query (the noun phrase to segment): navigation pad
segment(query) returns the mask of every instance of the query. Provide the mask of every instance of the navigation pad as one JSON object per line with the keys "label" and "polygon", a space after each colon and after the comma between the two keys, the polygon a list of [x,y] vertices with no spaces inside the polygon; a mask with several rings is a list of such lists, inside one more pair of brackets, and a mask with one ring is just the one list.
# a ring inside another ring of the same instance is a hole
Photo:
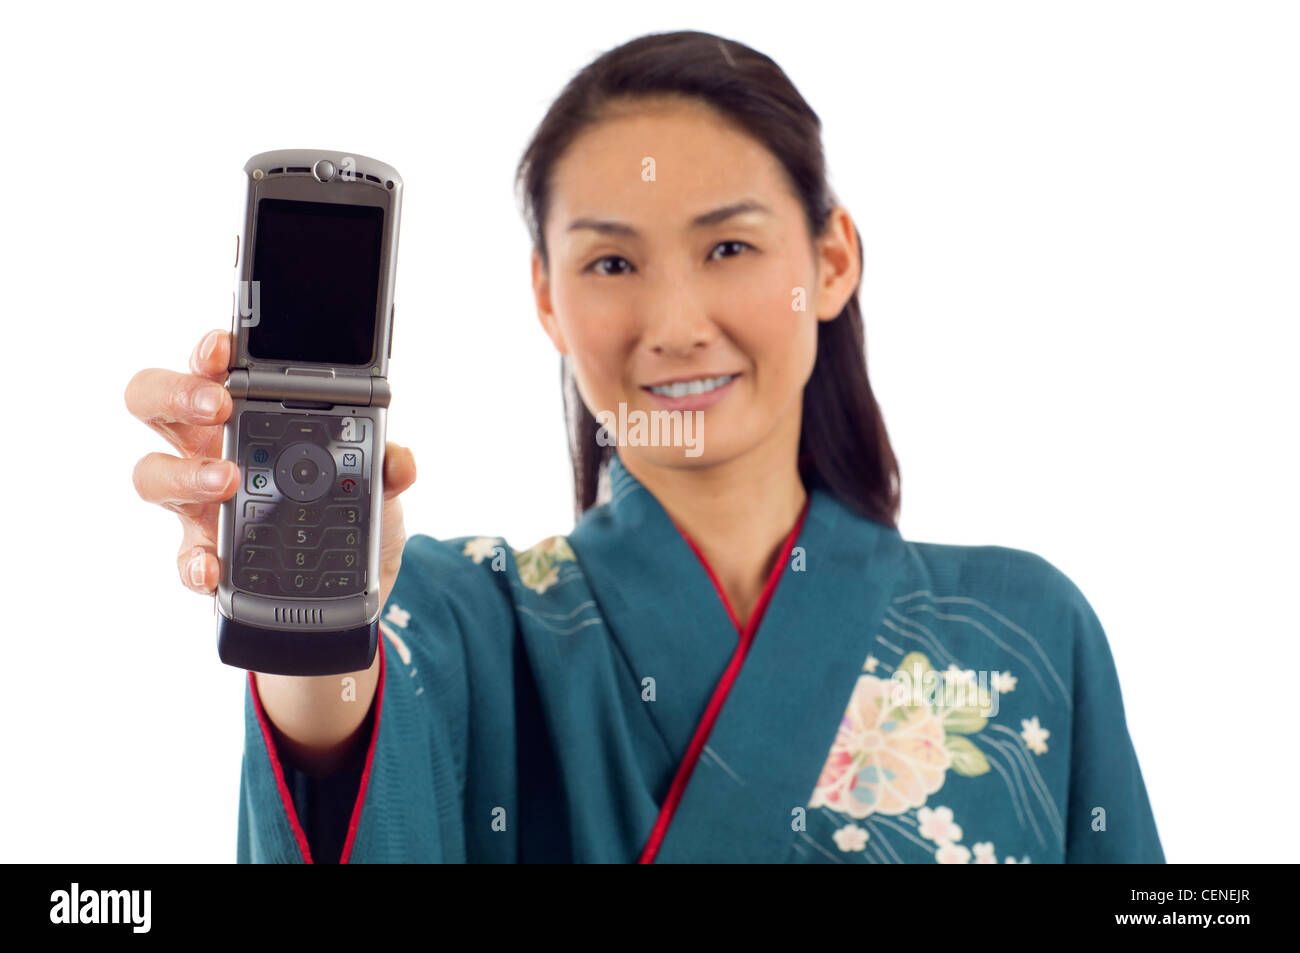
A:
{"label": "navigation pad", "polygon": [[363,417],[252,412],[241,415],[237,459],[243,478],[235,510],[234,586],[257,595],[332,597],[363,593],[368,585],[366,561],[371,486],[366,466],[373,448],[373,421]]}

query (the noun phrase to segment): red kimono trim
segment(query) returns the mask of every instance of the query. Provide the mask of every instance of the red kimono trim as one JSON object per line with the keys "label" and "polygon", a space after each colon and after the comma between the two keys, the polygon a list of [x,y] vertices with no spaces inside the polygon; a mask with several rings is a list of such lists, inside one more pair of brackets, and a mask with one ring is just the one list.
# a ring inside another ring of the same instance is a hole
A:
{"label": "red kimono trim", "polygon": [[[305,863],[314,863],[307,840],[285,780],[283,770],[274,741],[272,731],[261,702],[254,673],[250,670],[248,677],[256,714],[267,750],[283,807]],[[383,633],[379,637],[380,670],[376,688],[374,721],[365,763],[339,863],[348,864],[358,828],[377,743],[382,708],[386,663]]]}
{"label": "red kimono trim", "polygon": [[686,754],[678,770],[638,863],[653,863],[679,802],[720,711],[737,676],[767,607],[773,595],[805,519],[811,500],[809,496],[793,529],[786,539],[746,626],[742,629],[731,605],[713,570],[695,543],[678,527],[679,531],[701,562],[740,636],[739,643],[710,700],[709,704],[696,729]]}

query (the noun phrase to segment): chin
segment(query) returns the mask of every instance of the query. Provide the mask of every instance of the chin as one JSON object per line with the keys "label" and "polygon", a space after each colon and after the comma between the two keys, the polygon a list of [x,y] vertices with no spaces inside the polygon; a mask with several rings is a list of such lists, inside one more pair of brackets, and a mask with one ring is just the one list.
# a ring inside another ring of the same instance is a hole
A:
{"label": "chin", "polygon": [[735,440],[705,437],[692,445],[663,445],[659,446],[625,445],[618,447],[618,453],[626,460],[630,457],[645,464],[661,468],[682,469],[698,469],[718,465],[735,457],[739,451]]}

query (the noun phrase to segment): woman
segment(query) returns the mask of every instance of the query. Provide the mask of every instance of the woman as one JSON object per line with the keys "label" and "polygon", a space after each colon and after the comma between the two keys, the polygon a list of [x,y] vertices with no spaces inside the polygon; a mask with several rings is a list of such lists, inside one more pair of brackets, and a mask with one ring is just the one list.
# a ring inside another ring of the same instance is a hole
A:
{"label": "woman", "polygon": [[[374,666],[349,680],[249,675],[238,850],[239,861],[462,861],[1127,862],[1165,859],[1124,718],[1115,668],[1100,623],[1078,588],[1044,559],[1020,550],[907,542],[898,534],[899,470],[868,381],[857,292],[863,263],[856,227],[827,187],[818,119],[774,62],[741,44],[694,31],[641,37],[601,56],[570,81],[541,124],[519,165],[538,317],[562,359],[579,520],[573,532],[516,552],[498,537],[405,540],[397,497],[415,478],[411,454],[390,444],[386,466],[383,640]],[[190,586],[208,593],[219,573],[213,546],[216,509],[238,486],[234,464],[213,460],[230,404],[223,387],[230,340],[213,331],[191,359],[191,376],[145,370],[128,386],[127,403],[186,455],[149,454],[135,469],[140,495],[179,511],[187,528],[180,570]],[[670,412],[674,432],[646,433],[657,412]],[[217,400],[209,409],[186,398],[206,392]]]}

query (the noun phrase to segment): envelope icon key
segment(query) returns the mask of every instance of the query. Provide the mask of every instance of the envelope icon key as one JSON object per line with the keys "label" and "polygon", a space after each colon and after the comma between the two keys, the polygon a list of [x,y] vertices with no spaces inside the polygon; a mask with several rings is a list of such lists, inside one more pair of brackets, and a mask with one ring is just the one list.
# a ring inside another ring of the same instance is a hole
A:
{"label": "envelope icon key", "polygon": [[341,449],[336,451],[339,464],[339,472],[347,474],[358,474],[362,472],[363,450]]}

